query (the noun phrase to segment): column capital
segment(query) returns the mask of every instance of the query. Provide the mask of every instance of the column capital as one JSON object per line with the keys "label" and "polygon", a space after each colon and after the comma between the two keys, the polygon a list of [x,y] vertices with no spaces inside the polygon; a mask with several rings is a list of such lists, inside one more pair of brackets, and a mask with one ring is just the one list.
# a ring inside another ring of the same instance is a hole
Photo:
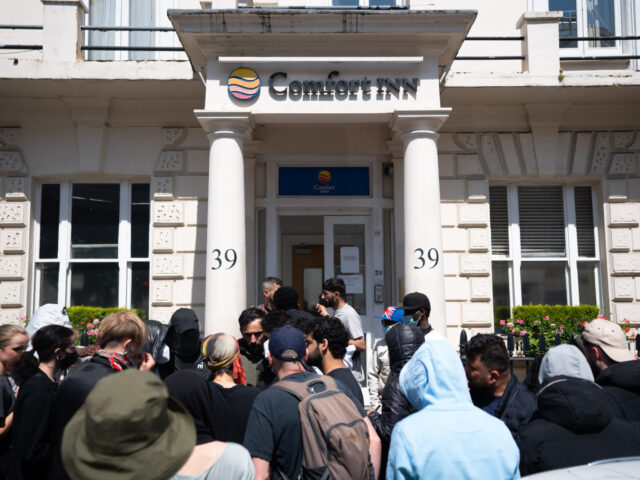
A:
{"label": "column capital", "polygon": [[250,135],[254,127],[254,123],[253,119],[249,113],[239,112],[211,112],[204,110],[194,110],[196,117],[209,137],[214,136],[242,137],[246,134]]}
{"label": "column capital", "polygon": [[395,111],[390,126],[393,132],[405,138],[410,137],[415,135],[420,136],[428,136],[437,137],[437,133],[439,129],[449,117],[452,108],[440,108],[440,109],[413,111]]}

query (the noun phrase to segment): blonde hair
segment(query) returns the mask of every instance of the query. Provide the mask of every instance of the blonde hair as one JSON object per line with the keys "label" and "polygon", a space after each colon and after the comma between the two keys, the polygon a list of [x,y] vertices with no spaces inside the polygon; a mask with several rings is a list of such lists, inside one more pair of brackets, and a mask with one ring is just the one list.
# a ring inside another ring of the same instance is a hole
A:
{"label": "blonde hair", "polygon": [[5,324],[0,326],[0,349],[3,349],[9,345],[14,336],[21,334],[29,336],[26,331],[22,326],[14,324]]}
{"label": "blonde hair", "polygon": [[100,348],[105,348],[105,346],[112,342],[122,342],[127,339],[131,339],[134,345],[141,349],[147,338],[147,328],[143,321],[132,311],[119,311],[110,314],[105,317],[100,324],[97,337],[97,343]]}

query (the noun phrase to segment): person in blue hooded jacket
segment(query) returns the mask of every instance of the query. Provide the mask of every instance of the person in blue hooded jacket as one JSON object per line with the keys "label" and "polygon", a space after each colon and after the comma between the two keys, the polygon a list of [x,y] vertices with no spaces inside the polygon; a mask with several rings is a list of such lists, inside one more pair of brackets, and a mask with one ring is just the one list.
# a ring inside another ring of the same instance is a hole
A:
{"label": "person in blue hooded jacket", "polygon": [[506,479],[519,478],[519,450],[508,429],[503,422],[474,406],[471,400],[462,363],[454,350],[445,339],[434,339],[423,344],[403,368],[400,374],[400,387],[405,395],[418,411],[398,423],[393,431],[386,473],[387,480],[404,479],[446,478],[467,479]]}

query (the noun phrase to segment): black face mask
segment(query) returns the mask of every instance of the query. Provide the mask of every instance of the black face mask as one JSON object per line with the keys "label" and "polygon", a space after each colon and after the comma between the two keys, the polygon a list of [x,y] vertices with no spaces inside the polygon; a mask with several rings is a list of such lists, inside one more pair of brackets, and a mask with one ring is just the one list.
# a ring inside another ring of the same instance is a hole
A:
{"label": "black face mask", "polygon": [[181,334],[174,333],[172,340],[171,348],[177,357],[186,358],[191,358],[196,357],[199,353],[200,343],[199,332],[196,330],[188,330]]}
{"label": "black face mask", "polygon": [[76,350],[72,351],[74,352],[67,352],[64,357],[63,357],[59,360],[61,369],[63,370],[67,369],[72,365],[78,360],[78,354]]}

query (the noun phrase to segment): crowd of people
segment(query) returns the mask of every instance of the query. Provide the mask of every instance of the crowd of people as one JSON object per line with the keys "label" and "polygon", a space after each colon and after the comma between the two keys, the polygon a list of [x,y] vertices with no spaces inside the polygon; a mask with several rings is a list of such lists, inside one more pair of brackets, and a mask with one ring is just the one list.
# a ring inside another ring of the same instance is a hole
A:
{"label": "crowd of people", "polygon": [[[540,361],[537,381],[525,386],[513,375],[504,339],[491,333],[472,336],[461,357],[429,322],[431,305],[426,294],[415,292],[405,296],[401,306],[387,308],[380,318],[384,337],[374,344],[365,370],[366,343],[360,316],[348,302],[344,282],[337,277],[324,281],[317,308],[302,311],[296,290],[271,276],[263,281],[264,303],[238,313],[239,339],[222,332],[201,338],[199,321],[194,311],[183,307],[174,312],[169,323],[141,319],[132,311],[117,311],[101,321],[95,346],[76,348],[76,335],[63,307],[47,304],[35,313],[26,330],[15,324],[0,326],[0,479],[265,479],[332,478],[336,479],[509,478],[611,458],[640,455],[640,361],[633,358],[620,326],[601,317],[590,322],[574,344],[554,346]],[[363,387],[366,369],[368,391]]]}

